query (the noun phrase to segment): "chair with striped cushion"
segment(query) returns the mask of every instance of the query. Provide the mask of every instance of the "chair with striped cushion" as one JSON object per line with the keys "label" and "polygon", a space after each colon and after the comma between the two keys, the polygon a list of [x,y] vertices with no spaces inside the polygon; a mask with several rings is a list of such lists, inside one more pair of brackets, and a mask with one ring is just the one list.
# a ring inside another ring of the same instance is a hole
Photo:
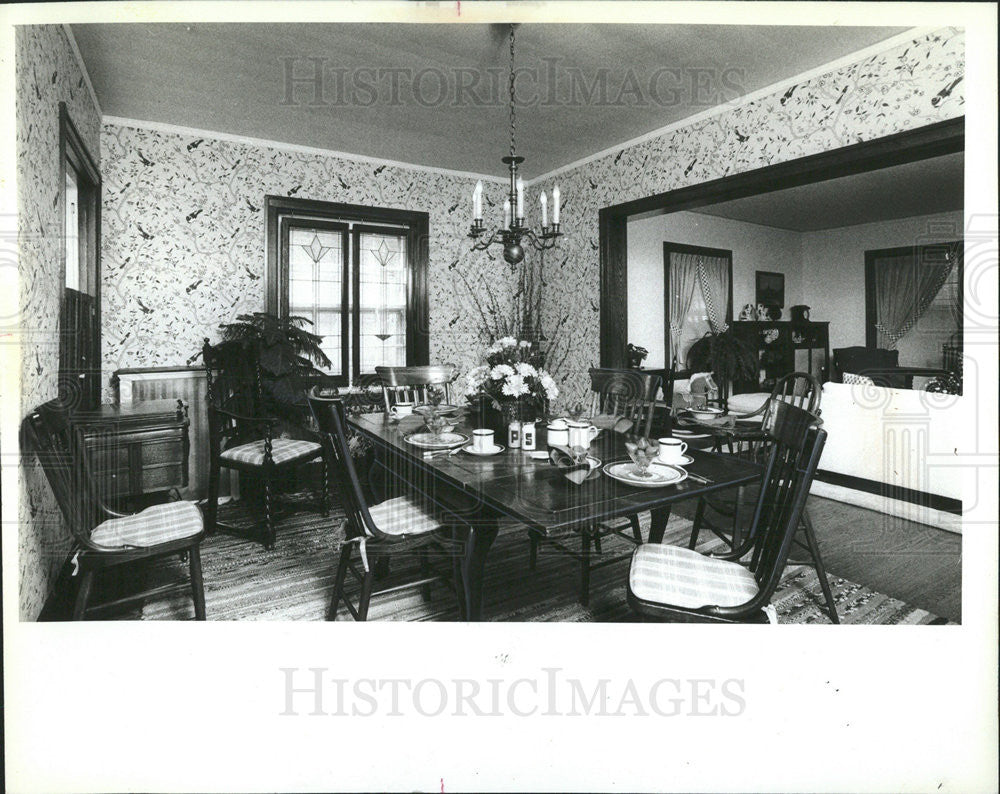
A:
{"label": "chair with striped cushion", "polygon": [[[133,515],[118,512],[105,504],[80,443],[73,436],[67,407],[56,399],[33,410],[22,423],[22,451],[36,454],[74,539],[74,576],[80,576],[72,614],[73,620],[82,620],[86,615],[96,574],[106,569],[137,563],[150,558],[183,553],[189,556],[190,583],[196,620],[205,620],[206,615],[200,556],[200,544],[205,534],[201,511],[193,502],[181,501],[155,505]],[[171,583],[102,604],[99,608],[119,605],[177,589],[176,583]]]}
{"label": "chair with striped cushion", "polygon": [[[335,620],[341,600],[356,621],[367,620],[371,600],[374,595],[421,587],[425,601],[431,598],[430,584],[445,580],[454,590],[458,579],[459,547],[451,531],[465,522],[453,506],[428,498],[398,496],[370,506],[350,454],[346,433],[343,402],[338,398],[319,397],[315,388],[309,395],[309,405],[320,431],[338,481],[346,517],[345,537],[336,574],[334,590],[327,616],[328,620]],[[394,555],[417,557],[420,569],[417,580],[375,591],[376,566]],[[356,607],[345,593],[346,576],[349,571],[361,585]],[[447,571],[434,572],[430,551],[448,558]],[[460,615],[463,611],[464,598],[460,598]]]}
{"label": "chair with striped cushion", "polygon": [[[757,492],[752,486],[733,494],[732,490],[702,497],[699,501],[695,514],[688,549],[696,548],[701,529],[707,528],[731,547],[741,541],[743,527],[749,523]],[[780,378],[768,398],[754,411],[735,415],[736,420],[759,420],[764,426],[778,403],[791,404],[819,416],[822,391],[819,383],[815,377],[805,372],[792,372]],[[815,568],[827,606],[827,613],[833,623],[839,623],[839,618],[822,559],[816,534],[807,509],[803,508],[799,532],[792,542],[809,557],[793,564],[809,565]],[[724,449],[720,440],[717,449],[753,462],[763,462],[767,457],[771,442],[770,437],[762,429],[758,432],[743,433],[736,439],[729,439]],[[723,529],[711,520],[712,515],[725,518],[730,525],[730,530]]]}
{"label": "chair with striped cushion", "polygon": [[[784,402],[778,402],[771,410],[764,428],[771,442],[748,538],[739,547],[719,555],[705,555],[693,550],[656,544],[643,544],[636,549],[631,564],[627,589],[627,600],[632,609],[644,619],[699,622],[768,622],[767,608],[784,570],[826,438],[826,432],[817,427],[815,414]],[[740,563],[749,555],[747,565]]]}
{"label": "chair with striped cushion", "polygon": [[273,549],[275,541],[274,482],[292,470],[318,460],[323,464],[318,499],[320,511],[326,516],[329,509],[329,490],[327,464],[321,444],[318,440],[278,437],[279,418],[269,414],[264,405],[261,372],[257,360],[240,360],[231,355],[223,355],[221,346],[211,346],[206,338],[202,353],[207,375],[210,461],[207,507],[207,530],[213,531],[220,526],[235,532],[234,527],[226,527],[217,521],[220,475],[223,468],[234,470],[255,478],[262,484],[263,541],[266,549]]}
{"label": "chair with striped cushion", "polygon": [[[655,372],[606,368],[590,368],[591,382],[591,422],[603,432],[629,433],[649,437],[654,419],[655,405],[663,377]],[[615,535],[636,544],[642,543],[642,539],[638,515],[630,515],[625,522],[609,524],[602,522],[590,523],[574,528],[574,534],[579,535],[580,545],[579,551],[567,546],[558,538],[543,537],[535,532],[529,530],[529,569],[534,570],[537,564],[538,551],[543,541],[555,549],[576,559],[580,565],[580,581],[579,602],[585,606],[589,604],[591,572],[627,558],[628,554],[605,554],[602,545],[603,539]]]}

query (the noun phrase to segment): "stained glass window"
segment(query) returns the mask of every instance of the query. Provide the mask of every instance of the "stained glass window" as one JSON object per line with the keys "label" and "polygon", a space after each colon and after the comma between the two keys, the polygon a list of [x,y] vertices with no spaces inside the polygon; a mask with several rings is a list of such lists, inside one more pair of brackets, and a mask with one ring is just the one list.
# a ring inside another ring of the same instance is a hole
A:
{"label": "stained glass window", "polygon": [[359,364],[361,374],[373,373],[377,365],[405,366],[407,342],[407,300],[408,274],[405,236],[401,234],[389,234],[361,231],[355,238],[359,247]]}
{"label": "stained glass window", "polygon": [[304,316],[313,322],[312,331],[323,337],[322,348],[333,364],[327,371],[332,375],[343,375],[343,350],[342,318],[344,289],[345,236],[342,232],[304,226],[294,226],[289,229],[288,244],[288,314]]}

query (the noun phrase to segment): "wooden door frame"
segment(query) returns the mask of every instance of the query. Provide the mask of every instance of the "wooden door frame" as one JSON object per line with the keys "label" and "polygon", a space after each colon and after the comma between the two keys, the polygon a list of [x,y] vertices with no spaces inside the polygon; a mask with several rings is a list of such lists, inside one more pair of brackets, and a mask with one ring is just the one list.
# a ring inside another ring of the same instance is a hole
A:
{"label": "wooden door frame", "polygon": [[876,139],[717,179],[606,207],[599,211],[600,300],[600,363],[602,367],[624,368],[627,364],[625,350],[628,339],[627,308],[627,225],[630,217],[648,214],[664,214],[870,171],[958,152],[964,150],[965,120],[959,117]]}

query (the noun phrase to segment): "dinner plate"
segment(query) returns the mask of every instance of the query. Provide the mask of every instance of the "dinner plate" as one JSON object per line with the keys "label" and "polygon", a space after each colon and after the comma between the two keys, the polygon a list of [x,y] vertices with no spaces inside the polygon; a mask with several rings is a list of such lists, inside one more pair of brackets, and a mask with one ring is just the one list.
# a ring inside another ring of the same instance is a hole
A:
{"label": "dinner plate", "polygon": [[686,479],[688,475],[686,471],[678,466],[653,462],[647,472],[650,476],[642,478],[634,473],[634,463],[630,461],[620,461],[610,463],[604,466],[603,470],[605,474],[614,479],[636,487],[649,488],[662,487],[679,483]]}
{"label": "dinner plate", "polygon": [[503,452],[506,448],[502,445],[494,445],[494,449],[487,451],[480,451],[475,449],[470,443],[469,445],[462,447],[463,451],[469,454],[480,456],[492,456]]}
{"label": "dinner plate", "polygon": [[418,432],[403,437],[406,442],[418,447],[430,449],[445,449],[455,447],[469,442],[469,437],[461,433],[450,432],[444,433],[439,436],[429,432]]}
{"label": "dinner plate", "polygon": [[[449,415],[457,413],[462,409],[458,406],[449,404],[442,404],[437,406],[437,411],[439,415]],[[434,406],[427,404],[422,404],[414,407],[414,411],[422,415],[429,413]]]}

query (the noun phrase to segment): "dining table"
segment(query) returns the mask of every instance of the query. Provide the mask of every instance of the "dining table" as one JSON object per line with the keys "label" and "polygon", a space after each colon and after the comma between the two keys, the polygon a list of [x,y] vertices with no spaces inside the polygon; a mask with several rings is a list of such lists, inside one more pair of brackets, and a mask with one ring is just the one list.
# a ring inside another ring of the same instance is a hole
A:
{"label": "dining table", "polygon": [[[763,469],[758,464],[704,450],[688,450],[691,462],[683,467],[687,476],[680,482],[659,487],[638,487],[613,479],[604,472],[606,464],[629,460],[623,434],[603,429],[592,442],[588,453],[598,462],[584,482],[577,484],[547,458],[544,431],[539,436],[537,445],[542,454],[535,456],[521,449],[508,449],[491,456],[473,455],[462,446],[427,452],[406,439],[424,426],[422,418],[414,415],[397,420],[382,412],[349,415],[348,425],[373,443],[377,461],[405,493],[433,501],[462,519],[455,530],[458,550],[455,561],[456,578],[461,578],[460,617],[473,622],[483,618],[483,574],[488,554],[498,532],[525,528],[548,537],[571,533],[576,528],[651,511],[648,542],[661,543],[673,503],[725,489],[744,486],[760,478]],[[453,431],[471,438],[474,425],[464,410],[453,418]]]}

